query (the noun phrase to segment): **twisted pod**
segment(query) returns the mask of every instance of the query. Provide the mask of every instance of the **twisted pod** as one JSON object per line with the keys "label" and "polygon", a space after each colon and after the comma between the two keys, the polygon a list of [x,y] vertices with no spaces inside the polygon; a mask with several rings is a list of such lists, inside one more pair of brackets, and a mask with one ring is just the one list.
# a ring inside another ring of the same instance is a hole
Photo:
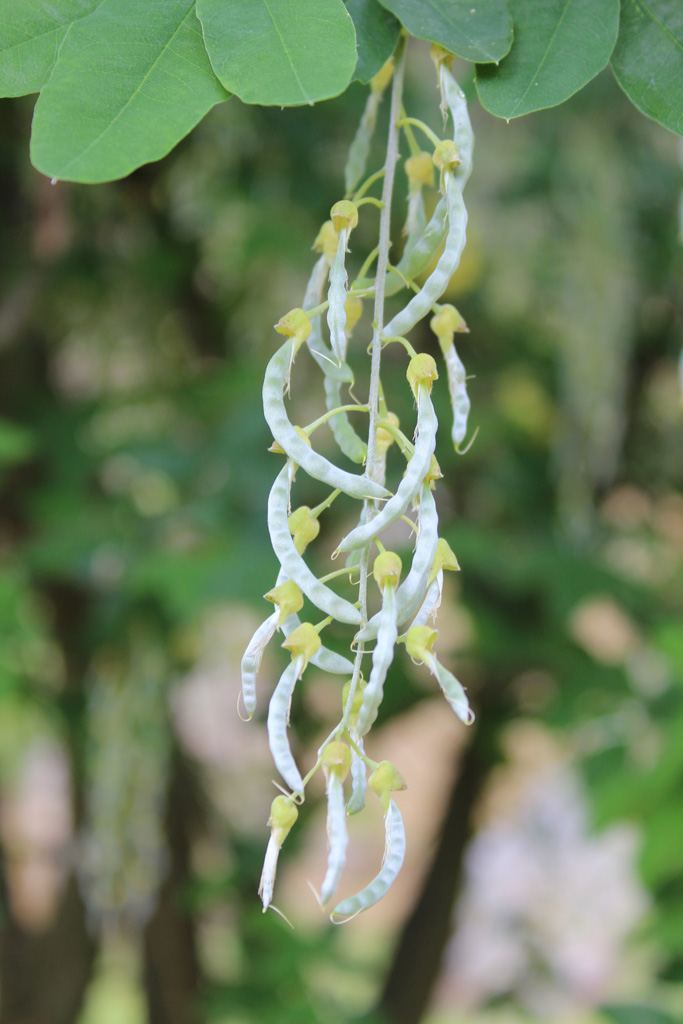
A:
{"label": "twisted pod", "polygon": [[[326,781],[329,858],[319,900],[326,907],[334,897],[346,860],[348,816],[363,810],[367,788],[378,796],[385,818],[386,848],[380,872],[363,890],[339,902],[330,913],[339,924],[377,902],[388,891],[404,860],[405,836],[401,814],[392,794],[406,787],[403,778],[390,762],[375,763],[365,754],[364,739],[375,722],[398,643],[404,643],[410,657],[433,673],[449,704],[464,723],[473,719],[463,687],[435,656],[433,620],[441,600],[444,570],[459,569],[456,557],[438,533],[438,514],[432,490],[441,474],[435,459],[437,420],[430,394],[439,372],[432,356],[416,352],[405,336],[427,315],[444,357],[454,420],[452,435],[456,450],[465,437],[469,407],[465,371],[452,339],[467,327],[455,308],[438,304],[464,251],[467,216],[462,191],[471,169],[473,138],[464,97],[450,71],[451,54],[432,48],[443,106],[450,114],[453,138],[440,139],[426,126],[402,115],[403,40],[395,56],[371,83],[370,98],[351,149],[345,177],[348,196],[334,205],[313,246],[320,253],[307,286],[302,307],[289,311],[275,327],[286,339],[267,364],[263,388],[264,413],[274,438],[274,449],[286,457],[268,499],[268,530],[280,567],[275,587],[265,596],[276,608],[253,635],[242,661],[242,699],[249,718],[256,711],[256,680],[264,648],[280,629],[291,658],[271,696],[267,719],[269,744],[277,768],[287,788],[274,800],[270,820],[271,833],[259,891],[264,911],[271,905],[278,855],[313,774],[322,768]],[[289,746],[288,725],[295,688],[310,661],[326,672],[347,677],[341,691],[341,716],[306,775],[302,775]],[[305,552],[318,535],[320,517],[341,492],[360,503],[357,525],[339,541],[335,555],[346,553],[346,566],[319,577],[309,568]],[[409,440],[388,408],[380,380],[382,346],[392,342],[402,343],[409,356],[406,377],[417,407],[414,440]],[[324,414],[306,427],[291,423],[287,410],[289,383],[302,348],[310,354],[322,372]],[[355,377],[346,360],[349,343],[366,299],[374,300],[368,404],[342,400],[342,389],[352,387]],[[401,128],[411,149],[406,164],[408,199],[404,252],[395,268],[389,264],[390,215],[394,175]],[[357,278],[349,283],[346,259],[362,206],[369,202],[381,207],[378,247],[367,258]],[[384,168],[362,183],[379,102],[391,81],[391,111]],[[406,573],[399,555],[383,547],[382,533],[400,518],[408,519],[415,533],[414,556]],[[313,434],[327,421],[340,451],[364,470],[350,473],[316,451]],[[328,486],[330,494],[316,509],[303,505],[292,510],[292,490],[304,474]],[[322,646],[321,633],[333,621],[355,627],[350,642],[353,661]],[[395,443],[406,460],[405,472],[393,491],[386,486],[386,451]],[[384,298],[407,288],[412,296],[385,326]],[[433,188],[436,175],[440,194],[432,215],[427,221],[423,192]],[[372,576],[380,591],[381,610],[368,616],[368,591]],[[316,623],[299,619],[305,597],[324,617]],[[419,150],[411,127],[420,127],[434,145],[431,154]],[[383,179],[381,201],[366,194],[373,183]],[[435,263],[421,288],[413,279]],[[367,442],[357,428],[362,416],[367,418]],[[367,683],[363,667],[370,661]]]}

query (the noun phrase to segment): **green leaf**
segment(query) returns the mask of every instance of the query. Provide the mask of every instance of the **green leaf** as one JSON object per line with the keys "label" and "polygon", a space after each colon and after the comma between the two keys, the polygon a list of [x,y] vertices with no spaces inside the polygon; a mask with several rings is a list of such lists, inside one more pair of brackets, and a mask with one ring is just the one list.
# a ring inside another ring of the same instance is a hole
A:
{"label": "green leaf", "polygon": [[364,83],[368,83],[381,68],[394,51],[400,30],[400,23],[376,0],[346,0],[346,6],[355,26],[358,49],[358,57],[354,77]]}
{"label": "green leaf", "polygon": [[562,103],[586,84],[607,65],[616,41],[619,23],[619,0],[511,0],[510,5],[514,23],[515,39],[511,51],[498,67],[488,65],[480,66],[477,73],[477,88],[480,99],[485,108],[497,116],[509,119]]}
{"label": "green leaf", "polygon": [[633,103],[641,112],[677,134],[683,135],[683,4],[678,0],[622,0],[621,22],[618,40],[611,62],[618,83]]}
{"label": "green leaf", "polygon": [[639,1005],[608,1005],[600,1008],[600,1013],[612,1024],[677,1024],[677,1020],[670,1014],[655,1008]]}
{"label": "green leaf", "polygon": [[471,61],[485,62],[498,62],[510,49],[513,37],[512,21],[504,0],[488,0],[484,3],[471,0],[381,0],[382,4],[400,20],[409,33],[419,38],[437,43],[458,56]]}
{"label": "green leaf", "polygon": [[70,24],[90,14],[100,0],[53,0],[48,6],[40,0],[0,0],[0,96],[18,96],[39,91],[49,76],[57,56],[58,49]]}
{"label": "green leaf", "polygon": [[202,25],[206,47],[215,72],[225,87],[247,103],[288,106],[310,103],[337,95],[345,90],[353,74],[357,58],[354,26],[342,0],[202,0],[198,0],[197,9]]}
{"label": "green leaf", "polygon": [[52,178],[91,183],[122,178],[140,165],[163,157],[210,109],[227,95],[210,68],[192,0],[145,0],[103,0],[91,15],[72,25],[64,39],[52,75],[42,90],[35,108],[30,154],[36,168]]}

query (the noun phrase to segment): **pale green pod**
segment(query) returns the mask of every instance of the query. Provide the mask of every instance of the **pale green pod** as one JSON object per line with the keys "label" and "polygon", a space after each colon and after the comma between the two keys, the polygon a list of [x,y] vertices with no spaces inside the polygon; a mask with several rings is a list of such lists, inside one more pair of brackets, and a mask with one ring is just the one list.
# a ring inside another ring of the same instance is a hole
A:
{"label": "pale green pod", "polygon": [[352,193],[360,182],[365,173],[370,147],[376,124],[378,107],[382,97],[382,93],[371,89],[358,128],[349,148],[347,160],[344,171],[345,189],[347,194]]}
{"label": "pale green pod", "polygon": [[453,140],[457,146],[460,157],[460,163],[453,173],[460,190],[464,188],[472,168],[474,137],[470,120],[465,96],[446,64],[442,62],[439,71],[441,89],[453,121]]}
{"label": "pale green pod", "polygon": [[408,201],[408,209],[404,232],[406,236],[406,240],[402,254],[402,258],[408,259],[411,251],[422,237],[426,227],[426,216],[422,191],[420,190],[410,195]]}
{"label": "pale green pod", "polygon": [[456,449],[464,439],[467,432],[467,424],[470,407],[470,400],[467,392],[466,381],[467,377],[465,368],[453,343],[444,355],[447,371],[447,376],[453,414],[452,438]]}
{"label": "pale green pod", "polygon": [[[354,377],[353,372],[346,362],[339,367],[332,351],[323,339],[321,328],[321,316],[317,315],[311,318],[311,332],[305,341],[312,356],[326,375],[340,382],[347,383],[353,383]],[[308,282],[303,302],[304,310],[313,309],[321,304],[324,287],[327,280],[329,266],[326,258],[323,254],[315,264]]]}
{"label": "pale green pod", "polygon": [[446,289],[459,263],[466,239],[467,214],[463,199],[457,182],[450,171],[446,171],[444,175],[446,196],[448,204],[448,228],[443,252],[436,266],[420,290],[400,312],[395,315],[383,329],[383,336],[388,337],[405,336],[421,319],[427,315]]}
{"label": "pale green pod", "polygon": [[279,611],[275,610],[257,629],[249,642],[241,661],[241,677],[242,699],[247,716],[251,719],[256,709],[256,681],[265,648],[277,630],[278,626]]}
{"label": "pale green pod", "polygon": [[272,834],[269,839],[265,856],[258,890],[258,894],[262,900],[263,913],[265,913],[272,901],[275,880],[279,855],[281,847],[277,842]]}
{"label": "pale green pod", "polygon": [[[367,784],[366,766],[362,758],[353,750],[350,773],[352,785],[351,794],[346,807],[348,816],[361,812],[365,806],[365,796]],[[349,728],[349,735],[360,751],[364,754],[364,747],[363,740],[355,728]]]}
{"label": "pale green pod", "polygon": [[290,711],[294,688],[305,667],[305,658],[300,654],[292,660],[282,674],[270,700],[267,721],[269,745],[275,764],[282,777],[293,793],[302,795],[304,788],[303,781],[292,754],[287,735]]}
{"label": "pale green pod", "polygon": [[288,525],[288,511],[290,488],[289,467],[287,463],[276,478],[269,494],[267,515],[270,538],[275,553],[286,575],[295,582],[314,605],[339,621],[351,624],[359,624],[362,620],[359,610],[352,604],[339,596],[329,587],[318,580],[307,566],[303,558],[296,550]]}
{"label": "pale green pod", "polygon": [[441,603],[443,590],[443,570],[440,569],[435,579],[430,583],[426,594],[410,626],[424,626],[434,619]]}
{"label": "pale green pod", "polygon": [[328,902],[335,892],[345,864],[348,841],[348,835],[346,827],[346,813],[342,778],[336,772],[330,772],[327,779],[327,815],[328,859],[326,873],[321,888],[320,898],[323,906]]}
{"label": "pale green pod", "polygon": [[391,523],[403,515],[420,490],[423,481],[428,473],[436,442],[437,419],[428,389],[423,386],[418,391],[417,437],[413,455],[408,463],[405,474],[400,483],[395,494],[386,502],[380,512],[368,522],[353,529],[339,544],[338,550],[342,552],[363,547],[372,540]]}
{"label": "pale green pod", "polygon": [[397,625],[396,590],[392,584],[387,583],[382,592],[382,604],[377,633],[377,641],[372,656],[372,665],[369,680],[363,692],[363,697],[357,720],[357,731],[360,736],[366,735],[376,719],[383,696],[384,685],[388,670],[393,660],[398,632]]}
{"label": "pale green pod", "polygon": [[[428,484],[423,484],[421,494],[418,537],[409,573],[397,589],[396,595],[397,621],[399,626],[408,621],[417,611],[424,599],[428,586],[428,580],[438,544],[438,515],[433,493]],[[381,613],[377,613],[355,637],[355,642],[359,643],[376,638]]]}
{"label": "pale green pod", "polygon": [[331,347],[338,364],[342,365],[345,360],[347,341],[345,329],[346,325],[346,315],[345,306],[348,289],[348,278],[345,266],[345,258],[349,232],[347,226],[340,229],[336,258],[329,271],[329,283],[327,321],[329,329]]}
{"label": "pale green pod", "polygon": [[374,906],[388,891],[398,875],[404,862],[406,846],[405,829],[400,811],[394,800],[390,799],[385,819],[385,850],[382,865],[378,874],[366,887],[356,894],[340,902],[332,911],[331,921],[341,924],[355,916],[360,912]]}
{"label": "pale green pod", "polygon": [[475,716],[471,709],[463,686],[452,673],[439,663],[436,657],[431,651],[425,653],[424,662],[437,680],[450,706],[461,721],[469,726],[474,720]]}
{"label": "pale green pod", "polygon": [[327,459],[315,452],[297,432],[287,416],[284,401],[284,386],[293,351],[293,340],[288,340],[276,352],[268,363],[263,383],[263,405],[265,418],[276,441],[288,456],[310,476],[327,484],[333,489],[339,489],[353,497],[363,499],[367,497],[382,499],[390,494],[385,488],[364,476],[352,474],[337,467]]}
{"label": "pale green pod", "polygon": [[[364,463],[367,455],[367,445],[360,437],[351,424],[346,411],[332,416],[328,421],[336,442],[342,452],[352,461],[359,464]],[[324,383],[326,407],[330,412],[342,405],[340,382],[330,375],[326,375]]]}
{"label": "pale green pod", "polygon": [[[428,267],[434,258],[446,234],[447,224],[448,203],[446,197],[442,195],[423,233],[410,248],[406,246],[399,262],[397,268],[404,277],[410,280],[414,279]],[[389,296],[394,294],[404,287],[403,283],[398,275],[389,272],[386,280],[385,295]]]}

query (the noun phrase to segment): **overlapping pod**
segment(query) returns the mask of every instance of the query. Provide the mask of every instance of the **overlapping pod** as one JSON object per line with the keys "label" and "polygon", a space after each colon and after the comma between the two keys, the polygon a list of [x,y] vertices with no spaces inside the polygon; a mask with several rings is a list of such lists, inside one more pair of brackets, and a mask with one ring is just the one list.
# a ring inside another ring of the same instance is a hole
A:
{"label": "overlapping pod", "polygon": [[[396,269],[387,264],[398,126],[412,122],[401,115],[402,58],[396,57],[385,168],[361,184],[379,97],[392,71],[388,67],[375,83],[346,169],[347,198],[334,205],[313,246],[320,253],[307,285],[302,307],[289,310],[275,327],[286,339],[269,360],[263,387],[264,412],[274,438],[273,450],[286,455],[268,497],[268,529],[280,569],[276,585],[266,596],[277,608],[254,633],[242,660],[243,703],[250,718],[256,707],[255,680],[265,646],[279,629],[292,658],[274,686],[267,717],[268,736],[275,765],[290,792],[275,799],[269,821],[271,832],[259,890],[265,911],[271,905],[279,849],[294,821],[309,778],[320,768],[326,776],[328,862],[321,889],[322,905],[331,901],[341,878],[348,842],[346,819],[364,808],[367,787],[379,796],[385,822],[385,857],[378,874],[362,891],[336,904],[331,917],[338,923],[375,904],[388,890],[404,861],[405,835],[400,810],[392,795],[406,784],[390,762],[374,763],[368,756],[363,741],[376,719],[403,624],[412,623],[404,639],[408,653],[434,674],[453,709],[466,722],[472,717],[462,685],[435,657],[432,648],[436,633],[430,623],[442,597],[443,570],[457,568],[456,558],[438,534],[438,516],[432,489],[441,473],[435,458],[437,421],[430,393],[438,374],[433,358],[425,353],[414,354],[406,373],[416,405],[414,442],[407,438],[390,412],[379,378],[382,344],[397,338],[412,353],[405,335],[423,316],[430,315],[444,354],[455,420],[453,437],[457,445],[464,438],[469,401],[453,338],[452,308],[438,303],[459,261],[465,241],[466,213],[461,193],[471,167],[472,136],[464,98],[450,72],[448,55],[438,54],[437,69],[442,96],[453,123],[453,138],[436,142],[433,156],[419,152],[412,136],[406,169],[409,185],[406,245]],[[289,716],[295,687],[309,662],[332,674],[346,676],[340,720],[318,750],[318,759],[303,776],[289,746]],[[323,514],[339,493],[363,504],[349,518],[358,524],[341,540],[336,553],[347,553],[347,568],[316,575],[310,552],[326,534],[319,528]],[[298,351],[308,352],[322,371],[325,412],[303,430],[290,421],[286,401]],[[359,405],[353,391],[355,361],[369,343],[366,336],[355,355],[347,352],[363,298],[373,298],[372,370],[367,405]],[[357,224],[359,206],[367,202],[380,206],[380,243],[365,260],[356,280],[349,286],[348,237]],[[417,534],[411,561],[404,578],[397,553],[383,549],[384,531],[403,517]],[[313,509],[303,502],[292,510],[291,494],[297,471],[327,485],[333,492]],[[311,446],[311,434],[326,421],[341,452],[366,472],[349,472]],[[352,659],[322,646],[320,634],[332,622],[353,627]],[[386,449],[395,441],[407,463],[403,477],[387,487]],[[384,327],[383,296],[396,294],[408,284],[416,292]],[[366,583],[377,547],[373,571],[381,593],[381,610],[371,617]],[[437,170],[441,195],[428,221],[422,192],[431,188]],[[359,434],[352,414],[356,407],[369,419],[368,443]],[[414,280],[434,259],[442,243],[443,251],[420,289]],[[382,200],[365,194],[377,179],[383,178]],[[326,618],[311,622],[307,601]],[[336,591],[351,584],[359,590],[344,598]],[[339,587],[329,583],[338,576],[348,576]],[[342,400],[342,386],[349,385],[349,398]],[[375,280],[368,276],[376,258]]]}

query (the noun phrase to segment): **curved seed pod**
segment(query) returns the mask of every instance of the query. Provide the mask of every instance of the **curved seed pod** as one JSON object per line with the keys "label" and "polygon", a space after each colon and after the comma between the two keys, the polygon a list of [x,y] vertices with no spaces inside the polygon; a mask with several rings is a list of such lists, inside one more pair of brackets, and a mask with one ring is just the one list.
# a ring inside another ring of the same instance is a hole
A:
{"label": "curved seed pod", "polygon": [[[349,420],[346,412],[341,412],[330,418],[328,422],[334,437],[340,449],[351,461],[361,464],[365,462],[367,451],[367,445],[356,432]],[[326,407],[330,412],[342,405],[340,382],[330,375],[326,375],[324,383],[326,402]]]}
{"label": "curved seed pod", "polygon": [[[447,225],[448,203],[446,197],[442,195],[423,233],[410,249],[405,248],[397,267],[403,276],[411,280],[424,271],[430,264],[434,258],[446,234]],[[389,296],[394,294],[404,287],[403,283],[397,275],[389,273],[386,280],[385,295]]]}
{"label": "curved seed pod", "polygon": [[408,464],[405,474],[398,487],[396,492],[385,504],[380,512],[368,522],[353,529],[339,544],[338,550],[342,552],[362,547],[373,539],[384,529],[402,515],[419,492],[423,480],[428,473],[436,441],[437,419],[427,387],[419,387],[418,392],[418,407],[417,426],[418,434],[413,455]]}
{"label": "curved seed pod", "polygon": [[[352,783],[352,791],[347,806],[347,814],[352,815],[361,811],[365,806],[365,794],[367,786],[366,767],[361,757],[353,751],[350,771]],[[364,753],[363,739],[358,735],[356,730],[350,728],[349,735],[360,751]]]}
{"label": "curved seed pod", "polygon": [[398,634],[396,614],[396,590],[393,584],[387,582],[382,591],[382,605],[377,633],[377,641],[372,657],[372,666],[368,683],[363,692],[363,700],[358,714],[357,729],[359,735],[364,736],[369,730],[376,719],[383,696],[384,685],[389,667],[393,661],[396,641]]}
{"label": "curved seed pod", "polygon": [[446,196],[448,204],[448,228],[444,250],[434,270],[425,282],[421,289],[410,301],[383,329],[383,336],[388,337],[404,336],[426,315],[445,290],[459,264],[460,258],[466,239],[467,214],[460,190],[452,172],[448,169],[444,174]]}
{"label": "curved seed pod", "polygon": [[350,752],[348,747],[340,742],[332,742],[323,751],[322,762],[326,777],[328,860],[326,873],[321,888],[321,905],[327,903],[336,890],[345,863],[348,840],[343,784],[350,767]]}
{"label": "curved seed pod", "polygon": [[435,579],[430,583],[425,597],[416,614],[410,626],[425,626],[432,620],[441,604],[443,589],[443,570],[440,569]]}
{"label": "curved seed pod", "polygon": [[467,432],[467,424],[470,407],[470,400],[467,393],[466,382],[467,377],[465,368],[453,343],[444,355],[447,369],[447,375],[453,413],[452,438],[456,449],[464,439]]}
{"label": "curved seed pod", "polygon": [[453,674],[437,661],[436,656],[428,651],[424,663],[437,680],[448,702],[460,720],[465,724],[472,724],[475,717],[471,709],[464,689],[462,685]]}
{"label": "curved seed pod", "polygon": [[[321,316],[317,315],[311,319],[311,332],[306,341],[310,353],[326,375],[346,383],[352,383],[354,378],[351,368],[344,362],[340,368],[332,352],[323,339],[321,329]],[[304,296],[303,306],[305,310],[317,307],[321,304],[324,287],[327,279],[329,266],[326,258],[323,254],[314,265]]]}
{"label": "curved seed pod", "polygon": [[336,257],[329,273],[328,307],[327,320],[330,333],[330,343],[338,364],[341,365],[345,361],[347,340],[345,331],[346,321],[345,302],[346,304],[348,278],[345,266],[345,259],[349,230],[344,225],[339,232],[339,239]]}
{"label": "curved seed pod", "polygon": [[[350,675],[353,671],[353,665],[350,660],[321,645],[320,647],[309,659],[311,663],[322,670],[331,674]],[[290,613],[283,622],[278,625],[286,640],[301,625],[301,621],[296,613]],[[281,567],[277,578],[276,587],[286,583],[289,578]]]}
{"label": "curved seed pod", "polygon": [[362,911],[375,905],[387,892],[399,873],[404,861],[406,845],[404,824],[400,811],[394,800],[390,799],[388,809],[385,815],[385,849],[383,862],[379,873],[363,890],[339,903],[332,912],[331,919],[334,923],[343,923]]}
{"label": "curved seed pod", "polygon": [[287,735],[288,722],[294,688],[305,667],[305,659],[302,654],[292,660],[282,674],[270,701],[267,722],[267,726],[270,750],[277,769],[293,793],[303,794],[304,787],[302,778],[292,755]]}
{"label": "curved seed pod", "polygon": [[269,495],[268,504],[268,528],[273,549],[286,575],[295,582],[306,596],[319,608],[339,621],[352,624],[359,624],[362,620],[359,610],[316,578],[296,549],[288,527],[288,509],[290,489],[289,471],[287,463],[277,476]]}
{"label": "curved seed pod", "polygon": [[472,167],[472,163],[474,139],[465,96],[445,63],[441,63],[439,73],[441,90],[453,120],[453,140],[458,148],[460,159],[460,165],[452,172],[461,192],[469,177]]}
{"label": "curved seed pod", "polygon": [[257,629],[249,642],[241,661],[241,676],[242,698],[245,710],[251,720],[256,709],[256,682],[264,650],[278,628],[279,611],[275,610]]}
{"label": "curved seed pod", "polygon": [[[409,573],[396,592],[397,622],[399,626],[409,620],[416,612],[425,598],[430,572],[433,564],[438,542],[438,515],[433,494],[428,484],[423,484],[421,494],[419,528],[419,533]],[[355,637],[356,644],[376,638],[381,613],[377,613]]]}
{"label": "curved seed pod", "polygon": [[362,475],[356,475],[342,470],[314,451],[298,433],[287,417],[284,402],[284,385],[293,350],[293,342],[289,340],[277,350],[268,364],[263,383],[263,404],[265,418],[275,439],[289,457],[300,466],[308,475],[325,483],[334,489],[339,489],[353,497],[363,499],[367,497],[378,498],[388,497],[389,491]]}

